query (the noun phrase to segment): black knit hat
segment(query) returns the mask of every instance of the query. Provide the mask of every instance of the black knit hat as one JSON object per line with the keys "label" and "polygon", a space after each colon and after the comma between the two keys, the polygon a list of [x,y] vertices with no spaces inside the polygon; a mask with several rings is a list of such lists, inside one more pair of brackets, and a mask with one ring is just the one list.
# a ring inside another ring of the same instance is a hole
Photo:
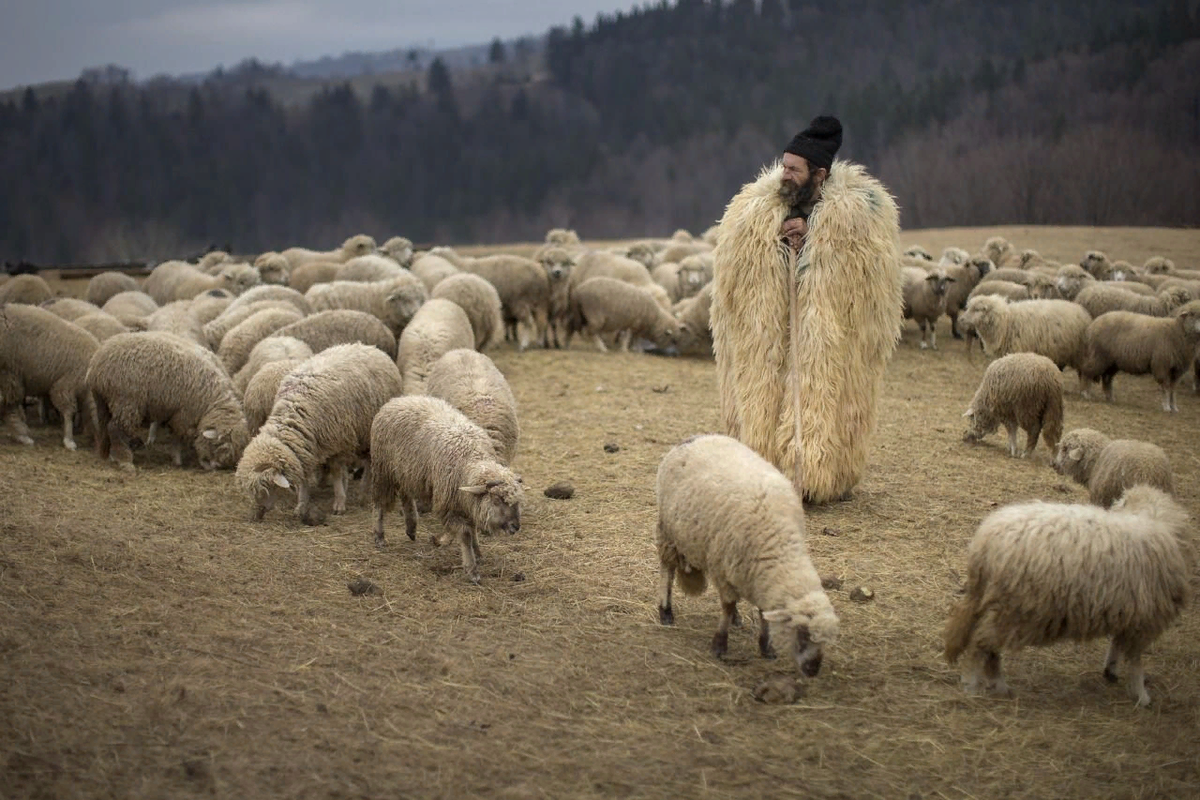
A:
{"label": "black knit hat", "polygon": [[815,168],[830,169],[834,156],[842,143],[842,126],[837,118],[830,116],[818,116],[811,121],[808,127],[797,134],[786,147],[784,151],[804,158]]}

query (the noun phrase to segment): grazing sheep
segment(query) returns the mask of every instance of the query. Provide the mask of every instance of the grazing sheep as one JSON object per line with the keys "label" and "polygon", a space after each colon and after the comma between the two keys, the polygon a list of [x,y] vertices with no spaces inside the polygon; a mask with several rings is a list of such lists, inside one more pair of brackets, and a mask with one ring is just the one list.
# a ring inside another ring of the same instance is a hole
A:
{"label": "grazing sheep", "polygon": [[497,461],[506,466],[510,465],[516,453],[520,433],[516,402],[509,385],[503,375],[487,355],[468,349],[456,349],[448,352],[439,358],[430,369],[425,388],[426,394],[446,401],[483,429],[493,442]]}
{"label": "grazing sheep", "polygon": [[951,335],[957,339],[963,339],[963,334],[958,325],[958,318],[965,306],[973,289],[994,267],[990,259],[975,255],[962,264],[943,264],[939,267],[944,270],[947,276],[954,280],[945,289],[945,312],[951,321]]}
{"label": "grazing sheep", "polygon": [[79,317],[73,320],[74,324],[90,333],[102,342],[114,335],[121,333],[128,332],[129,328],[121,323],[118,319],[104,312],[99,312]]}
{"label": "grazing sheep", "polygon": [[269,251],[259,255],[252,264],[259,272],[262,284],[286,286],[289,282],[290,276],[290,266],[288,261],[280,252]]}
{"label": "grazing sheep", "polygon": [[177,300],[162,306],[139,322],[135,322],[129,326],[134,330],[169,333],[209,348],[209,340],[205,334],[204,327],[192,311],[191,300]]}
{"label": "grazing sheep", "polygon": [[73,425],[76,412],[83,412],[85,422],[95,435],[98,428],[95,407],[85,379],[90,359],[100,346],[96,338],[78,326],[42,308],[28,304],[13,303],[0,305],[0,417],[6,418],[18,443],[33,445],[24,418],[24,401],[26,397],[47,397],[63,419],[63,446],[70,450],[76,450]]}
{"label": "grazing sheep", "polygon": [[431,300],[423,305],[399,337],[397,363],[403,376],[403,388],[406,395],[423,393],[429,371],[438,358],[456,348],[474,348],[475,338],[468,315],[459,305],[449,300],[440,298]]}
{"label": "grazing sheep", "polygon": [[995,236],[986,240],[982,249],[982,254],[988,258],[992,263],[998,267],[1003,265],[1010,260],[1014,251],[1012,244],[1003,237]]}
{"label": "grazing sheep", "polygon": [[252,350],[258,343],[278,330],[303,318],[299,312],[290,307],[285,309],[265,309],[255,313],[227,332],[221,340],[217,354],[229,375],[234,376],[245,364]]}
{"label": "grazing sheep", "polygon": [[316,285],[333,281],[341,267],[343,262],[337,261],[313,261],[300,264],[289,270],[288,286],[303,294]]}
{"label": "grazing sheep", "polygon": [[228,307],[235,297],[225,289],[214,289],[195,296],[190,302],[189,310],[194,318],[203,326],[222,314]]}
{"label": "grazing sheep", "polygon": [[650,294],[641,288],[612,278],[596,277],[583,282],[572,290],[568,340],[576,331],[592,337],[601,352],[606,352],[607,348],[602,338],[602,334],[616,334],[621,351],[627,351],[633,336],[648,338],[662,348],[677,344],[685,332],[684,325],[669,312],[661,307]]}
{"label": "grazing sheep", "polygon": [[979,296],[994,296],[1002,298],[1008,302],[1020,302],[1031,299],[1029,289],[1025,285],[1003,280],[980,281],[968,294],[967,301]]}
{"label": "grazing sheep", "polygon": [[789,479],[747,446],[727,436],[705,435],[688,439],[665,454],[657,470],[656,491],[658,512],[657,545],[660,563],[659,622],[673,625],[672,584],[676,577],[684,594],[701,595],[710,579],[717,589],[722,609],[721,621],[710,648],[714,656],[722,658],[727,650],[729,627],[737,615],[737,601],[746,599],[760,610],[759,651],[765,657],[773,657],[771,641],[786,645],[801,672],[809,678],[819,673],[825,647],[837,637],[838,620],[805,547],[805,517],[801,501]]}
{"label": "grazing sheep", "polygon": [[87,301],[101,308],[112,297],[122,292],[129,291],[139,291],[139,285],[133,277],[125,273],[114,271],[105,271],[94,276],[89,280],[85,296]]}
{"label": "grazing sheep", "polygon": [[204,340],[209,348],[215,351],[219,349],[220,344],[229,331],[256,313],[266,310],[273,310],[294,311],[296,307],[286,300],[260,300],[248,304],[228,307],[224,312],[202,327]]}
{"label": "grazing sheep", "polygon": [[[943,269],[935,267],[930,271],[917,267],[903,267],[902,271],[903,279],[903,311],[904,319],[913,319],[919,326],[921,333],[920,349],[932,348],[936,350],[936,322],[945,311],[947,287],[954,281]],[[931,341],[926,344],[926,330],[928,326]]]}
{"label": "grazing sheep", "polygon": [[1034,352],[1048,357],[1061,369],[1069,365],[1079,371],[1085,355],[1084,334],[1091,320],[1087,312],[1074,303],[1062,300],[1033,300],[1009,304],[1003,298],[985,295],[971,298],[961,318],[980,339],[986,353],[994,358],[1016,352]]}
{"label": "grazing sheep", "polygon": [[1012,694],[1001,674],[1001,651],[1048,645],[1063,640],[1085,641],[1100,637],[1112,637],[1104,665],[1104,678],[1115,682],[1117,660],[1123,655],[1129,664],[1128,690],[1139,708],[1150,704],[1140,657],[1190,601],[1189,581],[1195,562],[1187,513],[1168,495],[1148,485],[1132,487],[1110,511],[1086,505],[1034,502],[1005,506],[983,520],[969,546],[966,594],[949,614],[944,637],[946,658],[951,665],[964,655],[962,679],[968,693]]}
{"label": "grazing sheep", "polygon": [[335,345],[357,342],[374,346],[395,359],[397,351],[396,337],[378,318],[365,312],[349,310],[334,310],[315,313],[276,331],[275,336],[290,336],[307,343],[315,354]]}
{"label": "grazing sheep", "polygon": [[285,301],[292,304],[303,316],[312,313],[313,309],[302,293],[291,287],[271,284],[255,287],[234,298],[225,311],[230,312],[247,305],[264,301]]}
{"label": "grazing sheep", "polygon": [[243,396],[243,405],[246,417],[248,432],[252,438],[267,420],[273,407],[279,386],[285,376],[311,356],[304,358],[288,358],[267,363],[257,370],[247,383]]}
{"label": "grazing sheep", "polygon": [[1062,298],[1073,301],[1081,290],[1085,287],[1096,283],[1096,279],[1082,267],[1077,265],[1063,265],[1056,273],[1056,284]]}
{"label": "grazing sheep", "polygon": [[375,347],[358,343],[333,346],[296,366],[281,380],[270,415],[247,446],[236,470],[237,484],[249,494],[254,505],[254,520],[259,520],[274,506],[281,491],[294,491],[297,498],[296,513],[305,524],[317,524],[318,518],[310,498],[310,487],[317,481],[321,467],[328,466],[333,477],[334,493],[333,514],[345,512],[349,468],[368,454],[372,421],[382,405],[401,392],[401,376],[394,363]]}
{"label": "grazing sheep", "polygon": [[1111,506],[1128,489],[1137,484],[1151,485],[1167,493],[1174,493],[1172,472],[1167,454],[1158,446],[1144,441],[1124,439],[1113,440],[1094,429],[1080,428],[1068,432],[1057,446],[1053,465],[1057,472],[1068,476],[1078,483],[1088,488],[1091,502],[1104,508]]}
{"label": "grazing sheep", "polygon": [[504,326],[501,300],[498,292],[492,284],[480,276],[470,273],[462,273],[448,277],[439,283],[431,293],[431,298],[449,300],[455,303],[466,312],[473,331],[476,349],[481,350],[495,345],[502,339]]}
{"label": "grazing sheep", "polygon": [[[388,401],[374,418],[370,435],[372,497],[376,515],[374,532],[376,547],[385,546],[384,519],[399,499],[405,519],[406,536],[415,541],[418,507],[428,507],[448,532],[459,539],[465,577],[478,584],[479,533],[519,532],[523,488],[519,477],[496,459],[493,443],[485,431],[440,397],[407,396]],[[441,544],[441,537],[434,536],[435,544]]]}
{"label": "grazing sheep", "polygon": [[94,313],[100,312],[100,308],[89,302],[69,297],[56,297],[41,303],[40,307],[67,321],[72,321],[81,316]]}
{"label": "grazing sheep", "polygon": [[110,457],[124,468],[133,469],[133,456],[128,439],[151,423],[166,423],[176,436],[174,459],[177,466],[182,463],[181,443],[191,441],[204,470],[232,468],[241,456],[249,438],[241,402],[230,381],[211,352],[182,338],[166,333],[131,333],[114,336],[102,343],[91,360],[87,373],[87,384],[95,395],[99,420],[99,457]]}
{"label": "grazing sheep", "polygon": [[377,250],[376,242],[370,235],[360,234],[347,238],[339,249],[328,251],[316,251],[301,247],[286,248],[281,254],[288,260],[290,267],[290,272],[294,274],[297,268],[316,262],[332,262],[340,264],[356,257],[373,253]]}
{"label": "grazing sheep", "polygon": [[513,255],[496,255],[476,259],[464,265],[464,269],[489,281],[497,290],[501,299],[506,332],[517,341],[519,350],[524,351],[532,339],[543,340],[548,323],[550,283],[545,271],[536,260]]}
{"label": "grazing sheep", "polygon": [[400,266],[407,269],[412,265],[414,255],[413,244],[411,240],[402,236],[392,236],[379,247],[379,252],[396,262]]}
{"label": "grazing sheep", "polygon": [[570,277],[575,264],[575,257],[566,248],[555,246],[541,247],[535,257],[545,272],[549,283],[548,320],[543,346],[561,348],[566,340],[567,323],[569,314]]}
{"label": "grazing sheep", "polygon": [[572,293],[583,282],[594,277],[608,277],[634,285],[649,291],[657,302],[668,310],[672,304],[667,292],[654,281],[648,270],[637,261],[601,251],[589,251],[579,258],[569,277],[569,286]]}
{"label": "grazing sheep", "polygon": [[664,262],[650,269],[652,280],[666,291],[673,305],[682,299],[679,270],[680,266],[675,262]]}
{"label": "grazing sheep", "polygon": [[428,291],[432,292],[438,283],[446,278],[462,272],[456,265],[444,257],[431,253],[424,253],[415,259],[410,268],[412,273],[424,283]]}
{"label": "grazing sheep", "polygon": [[271,362],[288,359],[305,360],[313,355],[312,349],[304,342],[289,336],[271,335],[254,344],[244,364],[233,376],[233,382],[236,390],[244,395],[247,385],[260,368]]}
{"label": "grazing sheep", "polygon": [[44,279],[37,275],[29,274],[19,274],[12,277],[7,281],[0,285],[0,305],[7,303],[17,304],[38,305],[54,297],[54,293]]}
{"label": "grazing sheep", "polygon": [[123,323],[128,325],[131,321],[147,317],[160,307],[147,293],[140,291],[124,291],[113,296],[106,301],[101,310],[115,317]]}
{"label": "grazing sheep", "polygon": [[1097,318],[1086,329],[1084,339],[1085,358],[1080,373],[1083,395],[1088,396],[1091,382],[1101,379],[1106,400],[1113,402],[1113,380],[1118,371],[1133,375],[1152,374],[1158,383],[1162,394],[1163,411],[1176,412],[1175,385],[1192,363],[1200,338],[1200,300],[1194,300],[1176,309],[1171,317],[1155,317],[1124,311],[1111,311]]}
{"label": "grazing sheep", "polygon": [[1164,317],[1191,300],[1191,295],[1186,289],[1179,287],[1169,287],[1152,296],[1144,296],[1114,287],[1106,282],[1097,282],[1081,288],[1074,300],[1094,318],[1111,311],[1119,310],[1159,317]]}
{"label": "grazing sheep", "polygon": [[382,255],[370,254],[356,257],[345,262],[338,270],[333,281],[373,282],[377,281],[390,280],[406,273],[404,269],[394,260]]}
{"label": "grazing sheep", "polygon": [[672,308],[672,313],[682,324],[681,336],[678,346],[680,353],[713,357],[713,340],[710,322],[710,314],[712,299],[712,283],[705,285],[697,295],[682,300]]}
{"label": "grazing sheep", "polygon": [[352,281],[337,281],[314,286],[307,292],[306,296],[314,312],[318,311],[343,309],[363,311],[372,314],[382,321],[398,337],[429,295],[423,283],[413,275],[406,272],[384,281],[364,283]]}
{"label": "grazing sheep", "polygon": [[1044,356],[1033,353],[1013,353],[997,359],[988,366],[964,416],[969,420],[969,427],[963,438],[967,442],[976,442],[995,431],[1001,424],[1007,429],[1009,456],[1018,457],[1017,432],[1019,428],[1026,430],[1026,443],[1022,457],[1028,458],[1036,447],[1039,436],[1044,432],[1047,445],[1053,454],[1062,433],[1063,423],[1063,395],[1061,375],[1054,362]]}

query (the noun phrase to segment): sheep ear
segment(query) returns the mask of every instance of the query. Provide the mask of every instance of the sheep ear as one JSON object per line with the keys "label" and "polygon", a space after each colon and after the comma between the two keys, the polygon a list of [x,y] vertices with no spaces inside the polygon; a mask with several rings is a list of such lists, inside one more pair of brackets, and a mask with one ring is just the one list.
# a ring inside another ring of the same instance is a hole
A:
{"label": "sheep ear", "polygon": [[1068,449],[1068,456],[1071,460],[1076,461],[1081,460],[1084,454],[1083,449],[1078,447]]}
{"label": "sheep ear", "polygon": [[792,615],[787,611],[783,609],[775,609],[777,610],[764,611],[762,615],[764,620],[770,623],[788,623],[793,619]]}
{"label": "sheep ear", "polygon": [[273,483],[280,488],[287,489],[291,488],[290,482],[288,480],[284,475],[277,473],[273,479]]}
{"label": "sheep ear", "polygon": [[459,487],[459,491],[475,495],[481,495],[487,492],[487,485],[476,485],[474,486],[465,486]]}
{"label": "sheep ear", "polygon": [[214,440],[218,438],[219,434],[217,430],[209,428],[203,431],[202,436],[206,439],[210,440]]}

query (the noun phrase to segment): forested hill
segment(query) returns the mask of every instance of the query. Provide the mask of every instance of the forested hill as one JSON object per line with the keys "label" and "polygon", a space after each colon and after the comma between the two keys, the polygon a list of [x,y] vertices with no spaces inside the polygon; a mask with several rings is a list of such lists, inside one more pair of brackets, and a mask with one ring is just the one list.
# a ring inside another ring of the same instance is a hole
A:
{"label": "forested hill", "polygon": [[589,239],[703,230],[719,217],[728,198],[817,113],[836,113],[847,128],[841,156],[865,163],[898,197],[905,227],[1005,224],[1200,225],[1200,12],[1196,0],[1031,2],[845,0],[837,4],[800,0],[680,0],[551,31],[534,64],[496,45],[483,69],[452,72],[438,60],[421,73],[327,85],[318,92],[297,93],[290,77],[268,69],[215,73],[199,85],[81,79],[66,93],[30,91],[0,103],[0,258],[52,262],[165,257],[216,242],[244,253],[295,244],[329,247],[351,234],[406,235],[419,242],[538,240],[549,226],[569,225]]}

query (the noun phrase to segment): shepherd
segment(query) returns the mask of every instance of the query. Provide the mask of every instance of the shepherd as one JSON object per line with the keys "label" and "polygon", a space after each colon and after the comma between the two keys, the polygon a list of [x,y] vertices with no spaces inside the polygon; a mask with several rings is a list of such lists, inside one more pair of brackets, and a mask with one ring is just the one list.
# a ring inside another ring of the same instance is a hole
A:
{"label": "shepherd", "polygon": [[896,346],[903,323],[903,311],[898,212],[893,196],[860,165],[833,159],[842,141],[842,126],[835,117],[819,116],[791,140],[780,159],[768,165],[730,201],[720,222],[714,254],[714,280],[711,316],[723,432],[745,443],[790,477],[802,499],[815,504],[848,498],[863,476],[885,366]]}

